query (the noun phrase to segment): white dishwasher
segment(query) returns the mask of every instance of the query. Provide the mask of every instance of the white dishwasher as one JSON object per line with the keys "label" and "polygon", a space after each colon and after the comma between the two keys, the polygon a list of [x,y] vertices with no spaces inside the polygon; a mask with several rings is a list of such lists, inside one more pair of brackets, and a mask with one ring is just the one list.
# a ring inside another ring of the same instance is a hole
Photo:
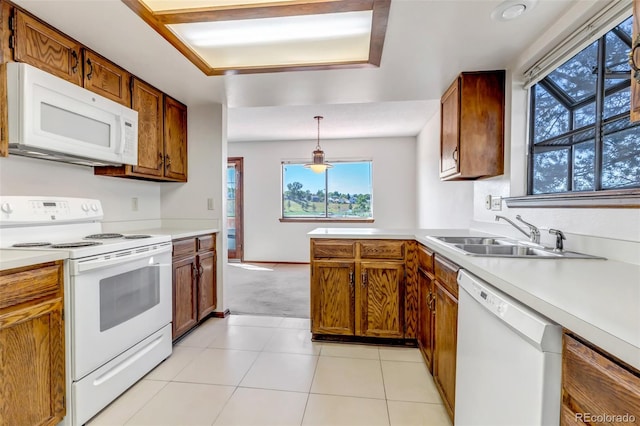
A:
{"label": "white dishwasher", "polygon": [[457,347],[456,364],[455,425],[497,426],[558,425],[560,416],[562,331],[560,326],[528,308],[466,271],[460,270],[458,274],[459,292]]}

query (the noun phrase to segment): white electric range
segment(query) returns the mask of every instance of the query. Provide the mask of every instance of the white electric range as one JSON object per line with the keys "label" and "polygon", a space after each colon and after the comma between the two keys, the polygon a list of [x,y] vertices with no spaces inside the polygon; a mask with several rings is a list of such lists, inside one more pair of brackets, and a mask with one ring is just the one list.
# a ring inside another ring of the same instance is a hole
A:
{"label": "white electric range", "polygon": [[67,413],[65,425],[82,425],[172,353],[171,332],[172,305],[171,266],[171,237],[163,235],[126,235],[102,232],[103,211],[100,200],[41,196],[1,196],[0,201],[0,248],[12,250],[53,250],[65,252],[65,334],[67,385]]}

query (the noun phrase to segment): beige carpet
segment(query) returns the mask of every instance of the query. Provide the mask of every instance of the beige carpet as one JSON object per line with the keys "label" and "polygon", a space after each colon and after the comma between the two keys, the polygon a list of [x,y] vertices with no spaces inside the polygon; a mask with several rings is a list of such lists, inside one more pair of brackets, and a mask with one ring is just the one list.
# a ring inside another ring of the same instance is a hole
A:
{"label": "beige carpet", "polygon": [[227,284],[225,288],[225,297],[226,303],[232,314],[251,314],[309,318],[310,309],[309,284],[310,277],[308,264],[254,263],[229,263],[227,270]]}

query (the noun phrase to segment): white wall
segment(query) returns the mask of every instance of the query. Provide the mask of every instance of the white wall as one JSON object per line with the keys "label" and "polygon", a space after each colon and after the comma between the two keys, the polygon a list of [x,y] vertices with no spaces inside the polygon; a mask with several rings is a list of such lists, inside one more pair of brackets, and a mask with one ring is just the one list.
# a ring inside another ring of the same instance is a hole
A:
{"label": "white wall", "polygon": [[[99,199],[103,204],[105,222],[160,220],[161,216],[160,208],[161,204],[160,183],[101,176],[95,176],[92,167],[88,167],[17,156],[12,154],[8,157],[0,158],[0,195],[34,195],[80,197]],[[138,211],[133,211],[131,198],[138,197]]]}
{"label": "white wall", "polygon": [[416,162],[417,180],[417,228],[468,228],[471,223],[473,211],[473,183],[466,181],[459,182],[449,181],[441,181],[439,176],[440,140],[440,110],[429,120],[417,138]]}
{"label": "white wall", "polygon": [[415,175],[416,138],[381,138],[374,139],[322,140],[322,147],[327,156],[327,160],[336,159],[348,160],[373,159],[373,206],[375,222],[354,224],[344,223],[281,223],[281,160],[309,160],[316,141],[257,142],[234,142],[228,144],[228,156],[233,157],[244,157],[244,259],[252,261],[309,262],[309,241],[306,233],[318,227],[367,227],[403,229],[416,228]]}

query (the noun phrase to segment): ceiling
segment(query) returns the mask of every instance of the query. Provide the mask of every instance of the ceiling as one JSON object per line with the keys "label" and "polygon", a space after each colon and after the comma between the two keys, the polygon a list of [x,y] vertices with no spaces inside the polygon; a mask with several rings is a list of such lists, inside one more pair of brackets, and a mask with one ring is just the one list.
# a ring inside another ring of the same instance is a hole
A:
{"label": "ceiling", "polygon": [[18,5],[191,107],[203,104],[222,103],[228,106],[228,138],[229,142],[253,140],[314,140],[317,132],[316,114],[325,116],[321,124],[321,139],[415,136],[438,109],[440,96],[459,72],[508,68],[531,41],[535,40],[576,2],[585,0],[540,0],[532,10],[517,20],[503,22],[495,21],[489,16],[501,0],[392,0],[380,68],[286,72],[219,76],[206,76],[119,0],[12,0]]}

